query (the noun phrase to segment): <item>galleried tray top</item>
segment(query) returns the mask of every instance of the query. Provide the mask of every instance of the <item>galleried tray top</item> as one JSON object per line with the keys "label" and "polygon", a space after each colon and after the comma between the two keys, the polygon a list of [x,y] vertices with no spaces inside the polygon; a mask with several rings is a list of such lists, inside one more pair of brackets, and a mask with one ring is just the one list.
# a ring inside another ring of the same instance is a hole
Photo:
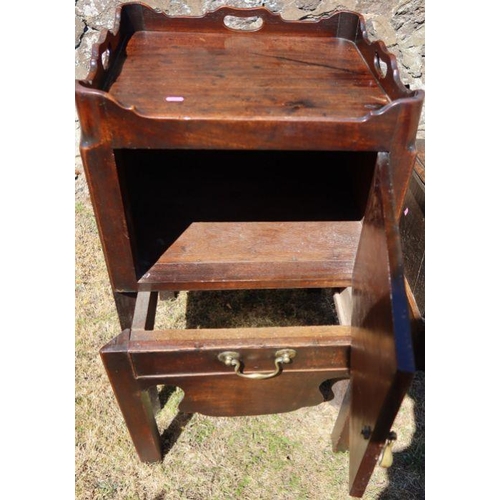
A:
{"label": "galleried tray top", "polygon": [[[320,21],[287,21],[265,9],[235,9],[223,7],[202,17],[169,17],[141,4],[126,4],[118,11],[114,30],[104,34],[94,48],[90,75],[82,84],[102,92],[117,104],[145,117],[184,120],[196,119],[289,120],[359,120],[387,109],[398,99],[419,98],[418,93],[407,90],[400,82],[395,60],[381,42],[371,43],[367,39],[363,20],[358,14],[343,11]],[[229,16],[260,16],[263,25],[256,31],[238,31],[227,27],[224,20]]]}
{"label": "galleried tray top", "polygon": [[264,35],[258,36],[206,33],[178,33],[138,32],[132,36],[127,46],[127,56],[121,72],[110,89],[110,94],[126,106],[134,105],[140,114],[157,116],[214,117],[222,114],[252,118],[269,116],[322,117],[333,115],[340,117],[362,116],[372,109],[377,109],[389,103],[389,98],[379,86],[353,43],[342,39],[313,38]]}

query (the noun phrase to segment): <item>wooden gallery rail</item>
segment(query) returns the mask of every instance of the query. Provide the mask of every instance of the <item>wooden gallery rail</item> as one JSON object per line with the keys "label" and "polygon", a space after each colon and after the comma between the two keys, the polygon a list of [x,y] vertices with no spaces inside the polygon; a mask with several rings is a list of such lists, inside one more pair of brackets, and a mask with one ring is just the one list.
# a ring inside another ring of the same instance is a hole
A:
{"label": "wooden gallery rail", "polygon": [[[169,17],[139,3],[118,7],[114,29],[103,33],[93,49],[89,77],[76,83],[76,101],[82,130],[81,151],[122,331],[101,350],[102,359],[140,459],[147,462],[162,460],[159,436],[154,417],[151,387],[161,384],[178,385],[186,393],[179,410],[214,415],[254,415],[288,411],[325,401],[321,384],[350,379],[351,395],[341,413],[350,412],[349,427],[344,429],[345,418],[339,418],[333,435],[342,436],[350,451],[350,494],[361,497],[377,461],[391,438],[391,426],[414,374],[415,367],[398,223],[415,159],[415,140],[424,92],[409,90],[401,83],[395,59],[381,42],[369,43],[362,16],[345,10],[318,21],[287,21],[263,8],[249,9],[220,8],[201,17]],[[154,330],[154,317],[159,290],[190,290],[312,288],[352,288],[352,323],[347,326],[180,330]],[[252,30],[231,29],[228,16],[258,18]]]}

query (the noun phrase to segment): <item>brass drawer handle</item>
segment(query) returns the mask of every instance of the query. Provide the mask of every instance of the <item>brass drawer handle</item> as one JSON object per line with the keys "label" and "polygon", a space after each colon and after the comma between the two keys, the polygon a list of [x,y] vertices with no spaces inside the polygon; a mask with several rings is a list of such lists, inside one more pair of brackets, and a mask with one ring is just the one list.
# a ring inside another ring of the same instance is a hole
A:
{"label": "brass drawer handle", "polygon": [[282,369],[281,364],[289,364],[296,354],[296,351],[292,349],[281,349],[276,352],[274,363],[276,368],[273,372],[265,374],[255,373],[249,374],[245,374],[240,370],[241,368],[240,354],[236,352],[228,351],[223,352],[218,355],[218,359],[226,365],[229,366],[234,366],[234,372],[239,376],[245,378],[257,380],[271,379],[281,373]]}

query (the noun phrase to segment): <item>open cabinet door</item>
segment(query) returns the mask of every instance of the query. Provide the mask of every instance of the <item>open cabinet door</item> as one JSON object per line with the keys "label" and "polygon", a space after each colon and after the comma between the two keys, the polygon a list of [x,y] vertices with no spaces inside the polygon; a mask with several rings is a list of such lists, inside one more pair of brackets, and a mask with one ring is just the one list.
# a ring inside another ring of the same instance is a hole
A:
{"label": "open cabinet door", "polygon": [[391,430],[393,422],[412,380],[415,369],[407,301],[404,281],[403,262],[388,153],[379,153],[373,181],[364,220],[353,273],[353,300],[351,370],[352,393],[349,435],[350,467],[350,495],[357,497],[362,496]]}

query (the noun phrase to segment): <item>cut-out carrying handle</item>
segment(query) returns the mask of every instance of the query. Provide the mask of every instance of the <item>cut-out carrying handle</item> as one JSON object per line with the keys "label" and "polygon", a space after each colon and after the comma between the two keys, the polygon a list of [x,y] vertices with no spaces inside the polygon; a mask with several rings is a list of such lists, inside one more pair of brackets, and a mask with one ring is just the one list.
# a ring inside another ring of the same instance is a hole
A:
{"label": "cut-out carrying handle", "polygon": [[[226,28],[232,31],[252,32],[260,30],[263,26],[263,18],[256,16],[251,17],[229,16],[229,15],[224,17],[223,23]],[[248,22],[236,26],[236,23],[244,21]]]}
{"label": "cut-out carrying handle", "polygon": [[[265,8],[260,7],[254,8],[238,8],[227,6],[223,6],[207,15],[212,20],[220,23],[227,29],[234,32],[252,32],[259,31],[267,25],[276,25],[283,21],[280,15],[272,12]],[[237,28],[230,26],[226,23],[226,18],[237,18],[240,20],[247,20],[255,22],[255,26],[247,29],[243,28]]]}

